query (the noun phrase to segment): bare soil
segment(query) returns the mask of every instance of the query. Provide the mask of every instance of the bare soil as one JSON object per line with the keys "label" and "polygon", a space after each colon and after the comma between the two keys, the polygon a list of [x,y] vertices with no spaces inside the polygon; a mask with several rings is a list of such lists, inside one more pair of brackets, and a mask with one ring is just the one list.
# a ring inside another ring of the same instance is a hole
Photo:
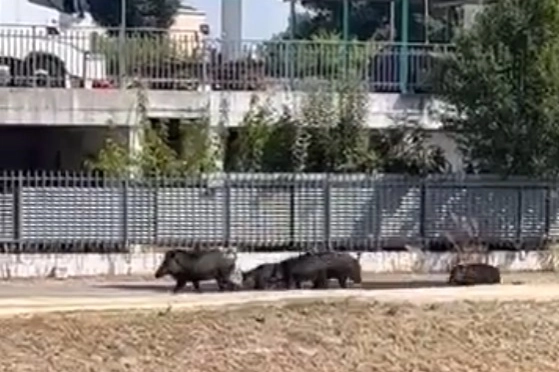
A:
{"label": "bare soil", "polygon": [[107,371],[162,372],[172,371],[205,372],[280,372],[331,372],[466,372],[477,371],[508,372],[559,372],[559,302],[454,302],[419,305],[408,303],[393,304],[352,299],[325,301],[305,301],[294,304],[255,305],[226,309],[194,311],[84,313],[35,315],[0,319],[0,371],[21,372]]}

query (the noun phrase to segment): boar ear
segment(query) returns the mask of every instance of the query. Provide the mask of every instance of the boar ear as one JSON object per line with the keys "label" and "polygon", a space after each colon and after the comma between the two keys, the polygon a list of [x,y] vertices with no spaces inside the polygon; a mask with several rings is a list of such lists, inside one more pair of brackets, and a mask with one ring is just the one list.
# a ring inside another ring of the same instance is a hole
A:
{"label": "boar ear", "polygon": [[176,255],[176,251],[174,250],[170,250],[165,253],[166,258],[171,259],[173,259]]}

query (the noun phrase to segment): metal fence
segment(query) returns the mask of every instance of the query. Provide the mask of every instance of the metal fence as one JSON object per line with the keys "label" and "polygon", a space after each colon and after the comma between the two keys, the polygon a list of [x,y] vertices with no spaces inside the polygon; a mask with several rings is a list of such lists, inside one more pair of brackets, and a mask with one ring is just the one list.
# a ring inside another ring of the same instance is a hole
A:
{"label": "metal fence", "polygon": [[[0,83],[5,86],[35,86],[113,88],[140,78],[152,89],[195,90],[203,87],[215,90],[261,90],[275,87],[300,90],[315,89],[317,83],[327,85],[352,77],[364,82],[371,91],[388,92],[424,92],[430,90],[429,77],[439,57],[450,52],[450,45],[356,42],[302,41],[243,41],[229,46],[218,40],[200,37],[197,33],[189,32],[134,29],[129,31],[122,47],[119,43],[116,30],[78,28],[60,32],[48,27],[0,26]],[[119,78],[119,64],[124,61],[124,81]]]}
{"label": "metal fence", "polygon": [[124,249],[131,244],[161,245],[232,244],[249,249],[328,246],[339,249],[380,249],[396,245],[431,243],[438,241],[447,234],[462,234],[475,223],[475,235],[491,243],[540,242],[543,237],[559,238],[559,210],[556,195],[559,185],[551,182],[503,181],[489,178],[454,178],[412,179],[401,176],[367,175],[219,174],[193,178],[107,179],[86,175],[4,173],[0,178],[0,240],[6,250],[56,249],[61,250]]}

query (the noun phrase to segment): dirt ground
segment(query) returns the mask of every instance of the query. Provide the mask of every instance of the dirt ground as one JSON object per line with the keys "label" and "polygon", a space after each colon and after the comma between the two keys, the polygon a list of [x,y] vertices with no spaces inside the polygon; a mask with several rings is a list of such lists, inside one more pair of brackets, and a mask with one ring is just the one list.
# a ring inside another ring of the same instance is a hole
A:
{"label": "dirt ground", "polygon": [[[300,299],[295,303],[276,302],[267,304],[237,305],[234,309],[216,308],[201,310],[90,312],[26,315],[0,318],[0,372],[118,372],[122,371],[145,372],[187,371],[192,372],[288,372],[468,372],[475,371],[508,372],[559,372],[559,300],[544,301],[545,293],[557,293],[558,273],[526,273],[504,274],[503,283],[530,283],[526,286],[492,286],[492,296],[481,296],[484,287],[461,290],[449,288],[423,289],[443,285],[447,275],[403,274],[375,274],[367,273],[362,288],[366,290],[382,289],[385,297],[317,300]],[[94,284],[109,282],[116,278],[83,278],[77,279],[40,281],[46,288],[59,287],[66,291],[73,287],[86,291]],[[484,299],[500,297],[500,300],[523,297],[524,301],[506,302],[479,302],[480,296]],[[10,282],[22,291],[30,284],[37,285],[37,280]],[[415,302],[387,303],[399,299],[400,288],[417,288],[406,292],[402,300]],[[435,302],[434,290],[442,293],[439,298],[455,302]],[[184,294],[186,301],[196,302],[197,294]],[[132,284],[142,278],[117,278]],[[211,293],[203,296],[208,299],[221,295]],[[505,296],[505,292],[514,290],[516,294]],[[528,297],[542,301],[525,301]]]}
{"label": "dirt ground", "polygon": [[251,305],[230,310],[220,309],[200,311],[83,313],[38,315],[0,319],[2,334],[0,338],[0,371],[21,372],[86,372],[95,371],[174,372],[178,371],[199,372],[274,372],[278,371],[333,372],[465,372],[478,371],[509,372],[545,372],[559,371],[559,302],[456,302],[416,305],[409,303],[394,304],[350,299],[278,305]]}

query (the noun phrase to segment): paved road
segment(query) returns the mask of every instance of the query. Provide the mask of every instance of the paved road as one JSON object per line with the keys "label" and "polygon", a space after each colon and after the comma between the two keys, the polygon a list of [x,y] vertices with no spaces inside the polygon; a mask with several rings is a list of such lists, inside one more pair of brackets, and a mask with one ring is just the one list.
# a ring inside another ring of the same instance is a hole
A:
{"label": "paved road", "polygon": [[446,301],[463,299],[480,300],[489,300],[493,299],[510,300],[519,299],[548,300],[559,299],[559,284],[556,275],[517,274],[505,278],[505,282],[511,283],[522,279],[530,284],[514,285],[510,284],[464,288],[444,287],[445,275],[366,275],[367,281],[359,288],[347,290],[338,290],[318,291],[314,290],[218,293],[211,284],[204,287],[205,293],[201,294],[193,293],[189,290],[176,296],[169,293],[172,283],[168,281],[157,281],[142,279],[89,279],[57,281],[53,280],[0,282],[0,314],[6,315],[35,312],[90,310],[104,310],[134,308],[191,308],[238,305],[249,302],[289,301],[321,298],[346,297],[393,301],[408,301],[421,302]]}
{"label": "paved road", "polygon": [[424,288],[384,290],[365,290],[361,289],[318,291],[314,290],[286,291],[239,292],[235,293],[206,293],[202,294],[186,293],[174,296],[166,292],[152,292],[148,295],[143,295],[138,292],[125,293],[116,291],[120,296],[106,295],[81,297],[77,296],[59,296],[5,297],[0,299],[0,315],[7,316],[17,314],[59,311],[102,310],[145,309],[191,309],[210,308],[228,306],[238,306],[248,303],[299,301],[306,300],[342,298],[353,298],[366,300],[389,301],[407,301],[421,303],[462,300],[559,300],[559,284],[541,284],[539,285],[510,285],[467,287],[458,288],[454,287]]}

